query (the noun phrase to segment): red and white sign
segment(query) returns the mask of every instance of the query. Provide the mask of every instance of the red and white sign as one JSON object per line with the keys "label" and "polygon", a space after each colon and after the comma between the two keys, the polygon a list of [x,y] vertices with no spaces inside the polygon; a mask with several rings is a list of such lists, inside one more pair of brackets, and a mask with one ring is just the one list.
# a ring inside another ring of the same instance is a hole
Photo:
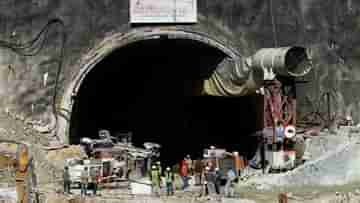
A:
{"label": "red and white sign", "polygon": [[130,22],[133,23],[197,23],[197,0],[130,0]]}

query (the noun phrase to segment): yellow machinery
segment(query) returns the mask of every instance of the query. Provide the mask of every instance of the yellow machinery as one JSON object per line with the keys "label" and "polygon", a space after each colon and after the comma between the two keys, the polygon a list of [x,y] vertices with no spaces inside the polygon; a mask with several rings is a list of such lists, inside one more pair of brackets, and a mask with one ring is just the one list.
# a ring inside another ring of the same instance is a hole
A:
{"label": "yellow machinery", "polygon": [[13,141],[5,140],[0,140],[0,168],[4,168],[13,167],[15,171],[16,190],[18,203],[31,203],[31,198],[30,193],[32,186],[29,181],[29,175],[31,171],[31,158],[28,147],[26,144]]}

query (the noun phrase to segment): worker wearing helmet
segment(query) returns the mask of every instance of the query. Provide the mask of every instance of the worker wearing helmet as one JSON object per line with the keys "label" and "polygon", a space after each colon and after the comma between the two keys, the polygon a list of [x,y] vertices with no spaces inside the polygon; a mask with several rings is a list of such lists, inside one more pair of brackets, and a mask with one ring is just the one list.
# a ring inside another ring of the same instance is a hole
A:
{"label": "worker wearing helmet", "polygon": [[158,168],[160,176],[162,175],[162,171],[161,162],[159,161],[156,162],[156,167]]}
{"label": "worker wearing helmet", "polygon": [[173,172],[172,172],[170,167],[167,167],[165,173],[165,179],[167,192],[167,196],[173,195],[174,193],[173,184],[174,180],[174,176]]}
{"label": "worker wearing helmet", "polygon": [[157,196],[160,196],[160,182],[161,178],[159,170],[157,166],[155,165],[153,165],[151,169],[151,177],[152,189],[152,193]]}
{"label": "worker wearing helmet", "polygon": [[210,167],[208,166],[207,165],[204,169],[203,173],[203,177],[204,181],[203,182],[203,186],[201,192],[200,196],[201,195],[202,195],[206,196],[209,195],[209,183]]}

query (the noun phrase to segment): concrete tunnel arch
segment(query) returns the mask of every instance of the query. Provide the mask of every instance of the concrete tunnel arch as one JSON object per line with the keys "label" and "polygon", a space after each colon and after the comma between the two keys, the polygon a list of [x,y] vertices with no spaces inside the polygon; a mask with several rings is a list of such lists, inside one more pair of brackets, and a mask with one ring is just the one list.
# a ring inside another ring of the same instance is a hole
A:
{"label": "concrete tunnel arch", "polygon": [[[80,119],[75,119],[77,105],[79,106],[76,101],[77,96],[81,95],[81,91],[85,88],[87,79],[90,78],[91,73],[98,70],[107,68],[98,66],[109,58],[114,57],[114,53],[127,49],[132,46],[143,43],[147,46],[146,43],[153,42],[160,40],[165,40],[174,42],[177,40],[182,43],[188,43],[187,48],[205,47],[207,49],[221,57],[230,59],[236,66],[241,58],[240,54],[230,46],[206,34],[183,30],[178,29],[174,30],[149,29],[143,28],[145,29],[137,29],[126,34],[119,34],[119,33],[107,38],[92,50],[81,60],[80,65],[81,68],[66,90],[62,102],[62,116],[59,120],[58,135],[60,135],[64,142],[67,142],[72,144],[76,144],[79,142],[73,140],[74,136],[86,137],[94,137],[87,135],[75,135],[72,128],[74,125],[74,120],[82,120]],[[252,97],[244,103],[256,103]],[[222,98],[211,98],[216,105],[216,100],[222,100]],[[150,141],[159,142],[159,140],[141,140],[144,141]],[[236,103],[236,101],[231,101],[231,103]],[[258,122],[260,118],[255,118]],[[215,64],[212,71],[216,68]],[[136,131],[133,136],[136,137]],[[172,141],[170,140],[166,140],[165,142]],[[254,106],[258,107],[258,103]],[[202,151],[200,147],[198,151]],[[126,58],[120,60],[126,60]]]}

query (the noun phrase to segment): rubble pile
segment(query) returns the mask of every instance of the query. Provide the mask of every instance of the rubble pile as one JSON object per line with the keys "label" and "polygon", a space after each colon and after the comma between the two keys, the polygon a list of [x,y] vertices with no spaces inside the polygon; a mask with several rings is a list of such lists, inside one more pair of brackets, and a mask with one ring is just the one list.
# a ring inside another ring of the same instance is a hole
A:
{"label": "rubble pile", "polygon": [[342,185],[354,182],[360,181],[360,149],[359,144],[355,143],[350,143],[340,146],[339,148],[320,157],[316,160],[310,162],[299,168],[298,169],[288,173],[283,177],[279,179],[279,184],[282,185],[294,184],[299,185]]}
{"label": "rubble pile", "polygon": [[271,189],[271,186],[300,186],[304,185],[319,186],[324,186],[343,185],[360,182],[360,135],[351,131],[347,128],[343,128],[338,131],[337,135],[330,135],[322,132],[318,137],[312,137],[307,143],[307,148],[306,153],[310,155],[310,159],[303,165],[291,171],[281,174],[260,175],[249,180],[247,184],[254,185],[264,190]]}
{"label": "rubble pile", "polygon": [[338,148],[343,146],[345,144],[349,143],[351,138],[348,136],[330,135],[326,133],[322,132],[317,136],[308,138],[306,142],[306,152],[309,161],[313,161],[317,159],[326,154],[330,153]]}

